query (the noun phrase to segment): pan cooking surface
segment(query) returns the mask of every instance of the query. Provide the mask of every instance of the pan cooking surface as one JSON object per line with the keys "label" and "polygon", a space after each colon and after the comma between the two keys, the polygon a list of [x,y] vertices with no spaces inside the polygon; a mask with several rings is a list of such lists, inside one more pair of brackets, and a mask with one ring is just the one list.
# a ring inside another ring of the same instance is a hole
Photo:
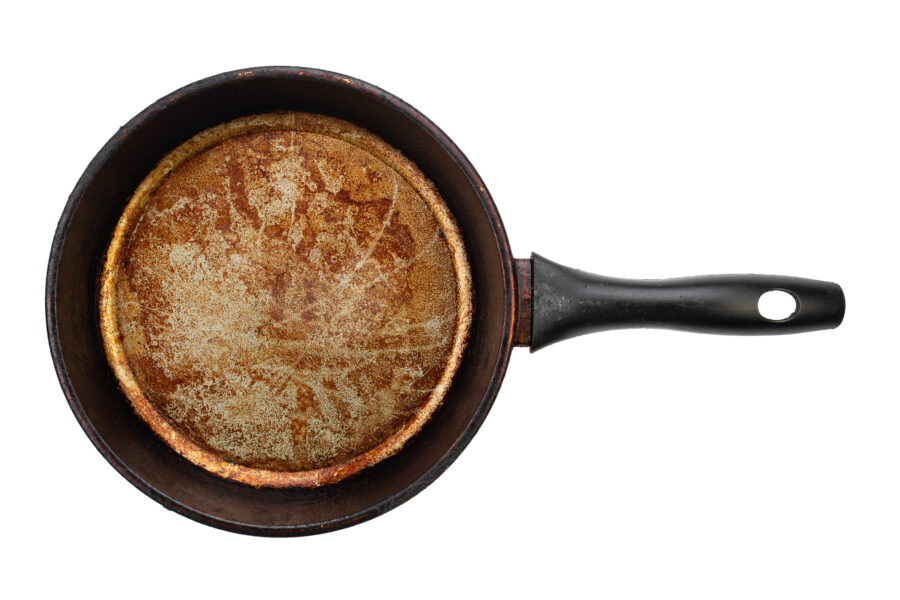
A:
{"label": "pan cooking surface", "polygon": [[314,486],[339,480],[396,452],[420,428],[442,401],[464,349],[472,314],[470,273],[458,229],[435,188],[410,161],[377,137],[345,121],[303,113],[278,113],[242,118],[202,132],[170,153],[140,185],[119,222],[105,262],[101,293],[101,329],[108,358],[124,392],[139,415],[178,453],[216,474],[254,485]]}

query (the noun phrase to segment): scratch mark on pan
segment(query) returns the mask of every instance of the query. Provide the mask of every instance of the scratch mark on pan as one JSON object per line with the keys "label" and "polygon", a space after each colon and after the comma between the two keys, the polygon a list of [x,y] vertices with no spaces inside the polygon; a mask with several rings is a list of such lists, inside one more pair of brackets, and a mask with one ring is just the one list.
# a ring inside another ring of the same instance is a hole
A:
{"label": "scratch mark on pan", "polygon": [[365,253],[348,273],[340,279],[338,285],[342,288],[358,270],[363,264],[370,260],[376,248],[381,241],[385,231],[395,213],[397,197],[399,186],[398,175],[392,171],[393,185],[393,190],[389,209],[383,221],[380,229],[368,247]]}

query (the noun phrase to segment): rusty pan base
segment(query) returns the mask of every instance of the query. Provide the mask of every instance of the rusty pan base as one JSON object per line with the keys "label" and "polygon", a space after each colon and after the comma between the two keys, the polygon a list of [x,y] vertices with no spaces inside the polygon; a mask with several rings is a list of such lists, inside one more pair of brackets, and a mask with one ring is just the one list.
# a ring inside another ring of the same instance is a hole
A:
{"label": "rusty pan base", "polygon": [[[54,238],[48,270],[46,303],[48,334],[57,374],[73,412],[94,444],[116,469],[141,490],[170,509],[207,524],[239,532],[262,535],[305,535],[352,525],[382,513],[412,497],[442,473],[469,442],[487,414],[505,372],[511,349],[515,312],[515,273],[506,235],[489,194],[474,169],[452,142],[425,117],[398,99],[366,83],[331,73],[297,68],[271,67],[223,74],[192,84],[156,102],[124,126],[95,157],[72,192]],[[239,117],[277,111],[297,111],[323,114],[348,121],[377,135],[412,160],[435,185],[458,223],[470,264],[475,307],[468,345],[443,403],[422,430],[395,455],[347,480],[317,488],[257,488],[222,479],[189,462],[162,442],[135,413],[119,389],[105,356],[98,327],[99,274],[106,246],[133,190],[166,154],[201,131]]]}
{"label": "rusty pan base", "polygon": [[180,455],[215,474],[255,486],[310,487],[334,483],[396,453],[427,421],[440,404],[458,367],[471,321],[471,278],[460,233],[442,198],[414,164],[372,134],[345,121],[310,113],[282,112],[239,118],[198,134],[166,156],[138,187],[117,226],[104,263],[100,295],[101,332],[108,358],[121,387],[138,414]]}

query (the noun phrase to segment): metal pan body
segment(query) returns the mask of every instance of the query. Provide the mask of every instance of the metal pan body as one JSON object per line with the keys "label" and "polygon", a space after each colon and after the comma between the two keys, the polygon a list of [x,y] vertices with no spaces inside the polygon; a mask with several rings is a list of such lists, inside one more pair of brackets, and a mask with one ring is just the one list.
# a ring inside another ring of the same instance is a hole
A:
{"label": "metal pan body", "polygon": [[[49,341],[59,380],[72,410],[95,446],[124,477],[167,508],[209,525],[248,534],[280,536],[312,534],[345,527],[379,515],[411,498],[441,474],[466,446],[487,415],[505,373],[514,340],[516,313],[516,270],[504,229],[491,197],[474,168],[451,140],[423,115],[399,99],[367,83],[334,73],[291,67],[269,67],[221,74],[189,85],[157,101],[119,130],[93,159],[69,197],[53,242],[47,276],[46,312]],[[426,425],[398,454],[345,480],[313,489],[256,487],[222,479],[188,462],[157,437],[124,399],[104,353],[98,322],[99,277],[107,244],[128,199],[147,173],[171,150],[203,130],[240,117],[276,111],[300,111],[340,118],[372,132],[406,155],[436,186],[457,221],[470,262],[475,306],[468,345],[444,402]]]}

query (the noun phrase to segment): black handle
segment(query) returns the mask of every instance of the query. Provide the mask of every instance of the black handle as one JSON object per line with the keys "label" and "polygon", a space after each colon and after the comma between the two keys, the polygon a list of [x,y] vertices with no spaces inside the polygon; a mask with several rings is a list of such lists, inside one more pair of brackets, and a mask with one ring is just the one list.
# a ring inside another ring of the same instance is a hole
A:
{"label": "black handle", "polygon": [[[532,253],[533,306],[532,310],[531,351],[536,350],[561,340],[592,332],[627,328],[648,327],[720,334],[753,335],[798,333],[838,327],[844,317],[845,301],[841,287],[834,283],[795,277],[760,275],[718,275],[659,280],[634,280],[605,277],[566,267]],[[794,297],[797,307],[793,314],[782,320],[770,320],[759,314],[758,303],[761,295],[772,290],[786,291]]]}

